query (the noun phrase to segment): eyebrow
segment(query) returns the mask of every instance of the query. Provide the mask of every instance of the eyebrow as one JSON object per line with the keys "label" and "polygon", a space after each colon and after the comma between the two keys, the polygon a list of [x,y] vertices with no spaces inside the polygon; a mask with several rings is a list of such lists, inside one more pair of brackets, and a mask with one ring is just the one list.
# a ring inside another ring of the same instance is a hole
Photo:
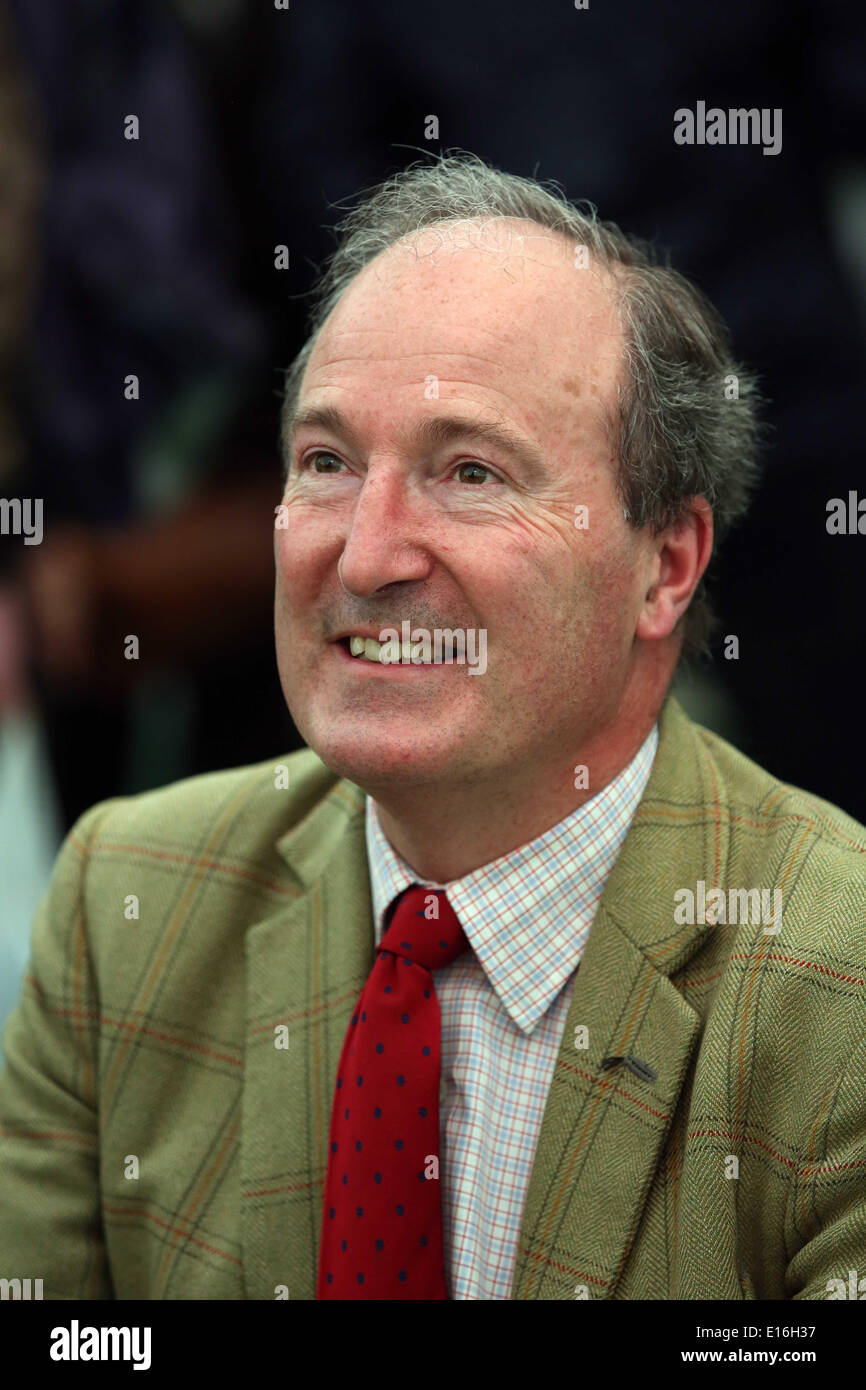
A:
{"label": "eyebrow", "polygon": [[[406,436],[412,448],[435,447],[462,439],[475,439],[490,443],[522,465],[530,483],[540,483],[548,479],[548,474],[543,455],[539,449],[521,435],[505,425],[453,415],[423,417]],[[295,435],[304,429],[322,429],[341,436],[358,449],[358,438],[345,416],[334,406],[309,406],[298,410],[286,424],[283,434],[284,445],[288,446]]]}

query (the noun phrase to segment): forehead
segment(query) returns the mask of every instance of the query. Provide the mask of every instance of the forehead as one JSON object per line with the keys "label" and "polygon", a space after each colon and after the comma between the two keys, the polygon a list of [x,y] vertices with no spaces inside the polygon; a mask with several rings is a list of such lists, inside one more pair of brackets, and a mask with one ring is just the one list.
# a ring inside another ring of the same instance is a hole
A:
{"label": "forehead", "polygon": [[533,416],[540,407],[573,407],[576,400],[609,408],[621,370],[622,341],[613,276],[602,266],[583,260],[573,239],[519,218],[460,220],[425,228],[401,239],[369,263],[344,292],[316,339],[304,379],[305,389],[367,381],[390,390],[408,388],[432,374],[487,395],[490,406],[521,403]]}

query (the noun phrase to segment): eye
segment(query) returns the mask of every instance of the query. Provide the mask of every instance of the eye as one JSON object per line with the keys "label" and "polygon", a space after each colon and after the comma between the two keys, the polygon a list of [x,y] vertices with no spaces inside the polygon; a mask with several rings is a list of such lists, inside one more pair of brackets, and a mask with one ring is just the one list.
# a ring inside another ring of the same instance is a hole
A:
{"label": "eye", "polygon": [[[497,481],[501,481],[495,473],[491,469],[486,466],[474,461],[467,461],[458,465],[455,471],[455,475],[460,474],[463,469],[475,470],[476,474],[481,473],[485,474]],[[480,480],[477,478],[469,480],[472,485],[478,485]],[[460,481],[466,481],[464,478]]]}
{"label": "eye", "polygon": [[317,450],[312,452],[300,461],[300,472],[307,472],[312,471],[320,475],[332,475],[335,470],[328,468],[320,468],[316,466],[320,460],[330,460],[338,467],[342,466],[342,460],[329,451]]}

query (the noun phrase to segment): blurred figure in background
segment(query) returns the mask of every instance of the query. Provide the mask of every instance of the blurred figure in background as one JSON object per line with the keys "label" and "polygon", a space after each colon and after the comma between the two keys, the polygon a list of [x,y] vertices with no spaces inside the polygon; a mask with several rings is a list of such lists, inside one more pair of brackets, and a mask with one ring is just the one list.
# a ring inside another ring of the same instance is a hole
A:
{"label": "blurred figure in background", "polygon": [[[39,692],[65,824],[97,798],[245,757],[263,734],[286,741],[272,661],[258,654],[268,639],[272,494],[278,490],[272,445],[248,444],[230,431],[253,376],[269,375],[258,315],[233,284],[230,204],[188,44],[178,22],[160,6],[136,0],[46,11],[14,6],[22,45],[34,73],[50,161],[44,204],[41,289],[30,337],[22,405],[28,430],[27,492],[45,498],[45,539],[22,568]],[[264,693],[257,725],[249,723],[250,678],[274,687],[270,718]],[[137,661],[123,659],[127,634],[140,639]],[[138,139],[124,138],[130,113],[139,121]],[[234,702],[243,688],[244,719]]]}
{"label": "blurred figure in background", "polygon": [[[29,928],[38,901],[43,892],[61,836],[32,685],[28,676],[24,610],[16,576],[23,540],[5,534],[0,541],[0,1020],[5,1020],[17,997],[29,946]],[[28,325],[38,264],[39,205],[44,179],[44,165],[32,89],[20,57],[7,13],[0,8],[0,237],[0,494],[5,499],[21,497],[24,447],[17,409],[22,342]]]}

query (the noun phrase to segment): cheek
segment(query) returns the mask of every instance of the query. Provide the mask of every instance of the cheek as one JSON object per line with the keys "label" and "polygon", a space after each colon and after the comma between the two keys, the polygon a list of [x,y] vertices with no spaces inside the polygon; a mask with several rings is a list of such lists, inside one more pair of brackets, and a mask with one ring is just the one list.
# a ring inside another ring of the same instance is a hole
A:
{"label": "cheek", "polygon": [[284,530],[277,530],[275,536],[275,564],[278,577],[282,580],[290,571],[295,547],[293,541],[289,539],[289,534]]}
{"label": "cheek", "polygon": [[621,621],[630,606],[634,577],[629,564],[621,552],[604,555],[593,576],[594,591],[600,606]]}
{"label": "cheek", "polygon": [[277,591],[296,595],[315,590],[325,562],[327,546],[321,527],[314,524],[315,518],[306,518],[300,513],[290,513],[287,528],[276,529],[275,552],[275,563]]}
{"label": "cheek", "polygon": [[286,610],[288,598],[292,588],[291,552],[286,542],[284,533],[278,533],[275,548],[275,587],[276,605],[278,613],[283,614]]}
{"label": "cheek", "polygon": [[587,553],[587,568],[591,585],[601,600],[628,603],[633,593],[637,559],[634,547],[620,522],[618,526],[597,530],[597,538]]}
{"label": "cheek", "polygon": [[588,536],[586,550],[576,556],[569,576],[559,588],[554,619],[563,633],[570,632],[579,643],[588,661],[596,657],[606,665],[615,653],[627,651],[633,638],[635,601],[635,576],[633,558],[625,548],[612,541],[591,545]]}

